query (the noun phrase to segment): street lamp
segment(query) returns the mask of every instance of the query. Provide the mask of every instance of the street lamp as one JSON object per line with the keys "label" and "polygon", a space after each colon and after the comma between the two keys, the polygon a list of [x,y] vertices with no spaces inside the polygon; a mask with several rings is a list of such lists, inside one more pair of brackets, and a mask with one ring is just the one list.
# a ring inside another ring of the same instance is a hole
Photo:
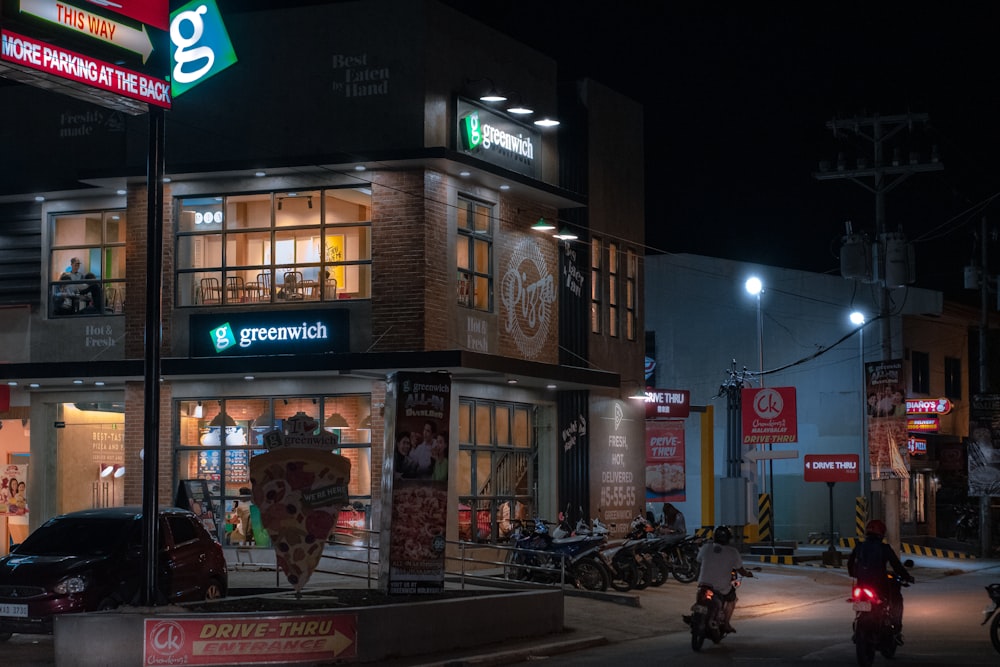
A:
{"label": "street lamp", "polygon": [[[759,378],[760,385],[762,389],[764,385],[763,373],[764,369],[763,336],[763,324],[761,304],[761,295],[764,289],[761,279],[756,276],[751,276],[745,283],[745,288],[748,293],[756,298],[757,332],[758,346]],[[766,478],[760,486],[762,493],[769,481],[769,492],[771,499],[772,514],[771,525],[771,544],[774,544],[774,532],[775,525],[773,515],[774,500],[773,483],[773,460],[769,459],[767,469],[759,462],[757,472],[759,476],[764,476],[764,470],[767,470]]]}
{"label": "street lamp", "polygon": [[864,314],[859,311],[852,311],[849,316],[851,323],[857,327],[859,338],[859,350],[861,378],[860,392],[861,396],[861,447],[860,476],[860,492],[862,497],[867,497],[866,488],[866,482],[868,462],[867,410],[865,365],[864,354],[864,326],[866,319]]}

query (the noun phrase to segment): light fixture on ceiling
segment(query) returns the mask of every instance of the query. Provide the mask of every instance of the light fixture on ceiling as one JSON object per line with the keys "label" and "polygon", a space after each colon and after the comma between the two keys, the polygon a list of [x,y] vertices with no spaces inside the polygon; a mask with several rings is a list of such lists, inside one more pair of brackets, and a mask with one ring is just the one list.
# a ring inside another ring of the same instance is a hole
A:
{"label": "light fixture on ceiling", "polygon": [[371,430],[372,426],[372,421],[371,414],[367,415],[359,425],[357,430]]}
{"label": "light fixture on ceiling", "polygon": [[125,466],[115,466],[115,470],[113,474],[113,478],[122,478],[125,474]]}
{"label": "light fixture on ceiling", "polygon": [[563,226],[559,232],[559,233],[552,235],[557,239],[564,241],[570,241],[577,240],[579,237],[567,227]]}
{"label": "light fixture on ceiling", "polygon": [[210,421],[209,426],[235,426],[237,425],[234,419],[227,414],[220,412]]}
{"label": "light fixture on ceiling", "polygon": [[540,127],[547,128],[554,127],[560,125],[560,121],[546,117],[534,121],[534,124]]}
{"label": "light fixture on ceiling", "polygon": [[327,417],[324,423],[325,427],[340,428],[346,428],[350,426],[347,421],[339,412],[335,412]]}
{"label": "light fixture on ceiling", "polygon": [[99,475],[101,478],[105,478],[111,475],[114,471],[115,467],[110,464],[108,464],[101,467]]}
{"label": "light fixture on ceiling", "polygon": [[533,114],[534,110],[524,105],[518,104],[516,105],[512,105],[507,108],[508,113],[519,115],[528,115]]}
{"label": "light fixture on ceiling", "polygon": [[45,197],[40,195],[34,197],[34,201],[40,203],[45,201]]}
{"label": "light fixture on ceiling", "polygon": [[196,407],[195,405],[193,416],[198,419],[203,418],[203,406],[201,401],[198,401]]}
{"label": "light fixture on ceiling", "polygon": [[263,177],[267,175],[265,171],[256,171],[254,175],[259,178],[259,177]]}
{"label": "light fixture on ceiling", "polygon": [[540,217],[537,222],[532,225],[531,228],[534,231],[550,231],[556,228],[554,224],[548,221],[544,217]]}

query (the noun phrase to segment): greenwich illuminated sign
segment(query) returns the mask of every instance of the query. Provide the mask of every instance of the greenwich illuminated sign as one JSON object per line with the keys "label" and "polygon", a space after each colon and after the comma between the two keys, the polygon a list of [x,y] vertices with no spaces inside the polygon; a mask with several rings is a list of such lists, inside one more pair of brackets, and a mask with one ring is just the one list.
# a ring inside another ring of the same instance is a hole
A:
{"label": "greenwich illuminated sign", "polygon": [[249,312],[217,313],[210,315],[194,315],[191,319],[191,356],[227,356],[346,352],[348,347],[348,311],[343,309],[333,310],[326,309],[309,311]]}
{"label": "greenwich illuminated sign", "polygon": [[536,153],[540,140],[540,134],[508,118],[472,104],[464,100],[459,100],[457,109],[458,127],[458,142],[462,150],[472,156],[487,162],[533,177],[537,177],[536,171],[537,167]]}

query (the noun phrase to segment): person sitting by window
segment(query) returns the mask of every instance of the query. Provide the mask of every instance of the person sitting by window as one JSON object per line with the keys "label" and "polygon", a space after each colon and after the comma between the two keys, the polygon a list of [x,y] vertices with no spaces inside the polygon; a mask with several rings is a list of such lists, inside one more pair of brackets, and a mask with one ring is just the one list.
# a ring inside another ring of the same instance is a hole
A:
{"label": "person sitting by window", "polygon": [[76,286],[72,284],[72,276],[67,272],[63,272],[59,279],[60,283],[53,286],[53,299],[54,311],[56,315],[73,315],[76,311],[76,307],[79,297],[78,291]]}
{"label": "person sitting by window", "polygon": [[102,313],[104,309],[104,305],[103,292],[100,283],[94,274],[88,272],[84,278],[87,282],[80,292],[81,297],[84,301],[84,305],[83,312],[92,313]]}
{"label": "person sitting by window", "polygon": [[330,272],[327,270],[324,271],[325,277],[323,289],[324,290],[323,295],[325,300],[333,300],[337,299],[337,292],[338,284],[336,278],[331,277]]}

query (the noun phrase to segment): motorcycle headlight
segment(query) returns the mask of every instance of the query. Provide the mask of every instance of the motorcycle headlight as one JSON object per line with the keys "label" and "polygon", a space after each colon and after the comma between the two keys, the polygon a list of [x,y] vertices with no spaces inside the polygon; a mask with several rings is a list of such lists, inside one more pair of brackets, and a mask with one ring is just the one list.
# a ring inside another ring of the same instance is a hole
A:
{"label": "motorcycle headlight", "polygon": [[88,582],[87,578],[82,576],[71,576],[59,582],[54,588],[55,592],[61,594],[73,594],[82,592],[87,589]]}

